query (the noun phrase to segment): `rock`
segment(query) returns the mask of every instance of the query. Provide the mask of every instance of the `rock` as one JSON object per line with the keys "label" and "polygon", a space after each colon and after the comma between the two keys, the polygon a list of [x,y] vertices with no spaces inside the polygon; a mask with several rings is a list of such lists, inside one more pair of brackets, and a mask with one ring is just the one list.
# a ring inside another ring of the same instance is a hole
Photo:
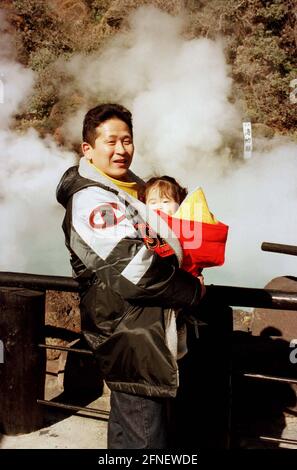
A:
{"label": "rock", "polygon": [[[251,327],[253,335],[259,335],[269,328],[273,331],[274,329],[274,336],[278,336],[289,342],[293,339],[297,339],[297,311],[258,308],[254,310],[253,319]],[[273,279],[264,287],[268,289],[274,289],[282,291],[295,292],[297,291],[297,278],[292,276],[281,276]]]}
{"label": "rock", "polygon": [[[79,299],[78,294],[69,292],[47,291],[46,296],[46,307],[45,324],[62,328],[66,328],[71,331],[80,332],[80,322]],[[69,343],[65,340],[57,338],[47,338],[45,343],[52,345],[56,344],[62,346],[68,346]],[[60,357],[62,351],[49,349],[47,351],[47,357],[49,361]]]}
{"label": "rock", "polygon": [[49,0],[49,5],[52,9],[55,15],[59,17],[62,21],[71,24],[76,24],[82,22],[87,18],[88,14],[88,9],[84,2],[79,0]]}
{"label": "rock", "polygon": [[252,131],[253,137],[260,138],[266,138],[271,139],[274,135],[275,134],[273,129],[270,127],[264,124],[260,123],[254,123],[256,124],[252,124]]}
{"label": "rock", "polygon": [[70,329],[71,331],[80,332],[80,320],[79,301],[79,297],[77,293],[66,292],[48,291],[46,295],[46,324],[57,326],[64,328]]}

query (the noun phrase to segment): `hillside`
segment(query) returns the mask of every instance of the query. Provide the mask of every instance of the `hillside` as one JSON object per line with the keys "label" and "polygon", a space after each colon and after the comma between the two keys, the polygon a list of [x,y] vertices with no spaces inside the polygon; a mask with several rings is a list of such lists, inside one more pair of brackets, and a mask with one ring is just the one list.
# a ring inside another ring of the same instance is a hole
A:
{"label": "hillside", "polygon": [[[297,0],[291,0],[129,0],[50,0],[46,1],[32,0],[5,0],[4,7],[8,13],[8,18],[16,38],[18,60],[35,71],[37,76],[33,97],[29,101],[25,114],[17,116],[17,127],[24,128],[32,125],[42,133],[54,133],[58,141],[64,142],[59,128],[65,117],[84,104],[82,95],[76,91],[70,76],[57,65],[60,59],[67,60],[77,53],[88,54],[101,49],[108,38],[128,27],[125,20],[132,10],[143,4],[151,4],[173,15],[187,14],[187,27],[183,34],[188,38],[206,37],[211,38],[220,38],[224,41],[227,60],[230,65],[233,82],[233,88],[230,100],[239,102],[245,116],[251,119],[266,136],[276,133],[296,135],[297,114],[296,104],[289,98],[293,91],[292,80],[297,79]],[[61,97],[59,92],[61,85],[70,91]]]}

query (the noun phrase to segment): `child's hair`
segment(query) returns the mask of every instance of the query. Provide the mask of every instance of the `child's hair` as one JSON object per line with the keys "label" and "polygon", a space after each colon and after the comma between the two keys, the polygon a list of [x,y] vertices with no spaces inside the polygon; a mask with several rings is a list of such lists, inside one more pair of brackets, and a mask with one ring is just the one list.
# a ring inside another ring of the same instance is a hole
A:
{"label": "child's hair", "polygon": [[145,185],[144,192],[144,202],[146,202],[149,191],[153,188],[158,188],[161,196],[166,196],[172,198],[178,205],[184,200],[188,193],[187,189],[180,186],[178,182],[172,177],[165,175],[158,177],[153,177],[148,180]]}

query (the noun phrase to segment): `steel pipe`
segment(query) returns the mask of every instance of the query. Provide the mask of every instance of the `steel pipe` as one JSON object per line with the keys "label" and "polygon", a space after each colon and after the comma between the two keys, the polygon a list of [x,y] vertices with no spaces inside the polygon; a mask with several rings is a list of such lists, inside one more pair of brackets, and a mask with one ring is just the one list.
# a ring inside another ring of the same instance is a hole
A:
{"label": "steel pipe", "polygon": [[66,404],[53,401],[38,399],[37,400],[37,404],[48,406],[62,409],[70,411],[74,411],[81,412],[81,411],[85,412],[89,412],[97,414],[101,414],[106,416],[106,418],[101,418],[104,419],[108,419],[109,413],[108,411],[102,410],[95,408],[87,407],[83,407],[71,405]]}
{"label": "steel pipe", "polygon": [[267,441],[280,443],[284,443],[293,445],[297,445],[297,440],[293,439],[283,438],[276,438],[265,436],[260,436],[259,439],[262,440]]}
{"label": "steel pipe", "polygon": [[232,306],[240,306],[264,308],[287,310],[297,310],[297,292],[289,292],[269,289],[247,288],[243,287],[217,286],[211,285],[206,287],[206,294],[205,299],[207,300],[218,299],[219,302]]}
{"label": "steel pipe", "polygon": [[[212,302],[217,299],[221,303],[232,306],[238,306],[255,307],[288,310],[297,310],[297,293],[276,290],[240,287],[226,286],[208,285],[206,289],[205,301],[208,300]],[[50,290],[78,292],[78,282],[69,277],[40,275],[33,274],[17,273],[0,272],[0,286],[25,288],[39,290]]]}
{"label": "steel pipe", "polygon": [[0,286],[23,288],[26,288],[36,290],[53,290],[57,291],[78,292],[79,285],[77,281],[69,277],[59,276],[53,276],[32,274],[22,273],[4,272],[0,272]]}
{"label": "steel pipe", "polygon": [[278,253],[292,255],[297,256],[297,246],[293,245],[279,244],[277,243],[263,242],[261,246],[262,251],[265,251]]}
{"label": "steel pipe", "polygon": [[242,374],[246,377],[247,377],[255,379],[264,380],[275,381],[280,382],[293,384],[297,384],[297,380],[295,379],[285,378],[277,376],[272,376],[260,374],[246,373]]}
{"label": "steel pipe", "polygon": [[93,355],[94,353],[92,351],[84,349],[73,348],[65,346],[55,345],[42,344],[38,344],[39,349],[40,348],[57,350],[70,352],[71,353],[78,353],[84,355]]}

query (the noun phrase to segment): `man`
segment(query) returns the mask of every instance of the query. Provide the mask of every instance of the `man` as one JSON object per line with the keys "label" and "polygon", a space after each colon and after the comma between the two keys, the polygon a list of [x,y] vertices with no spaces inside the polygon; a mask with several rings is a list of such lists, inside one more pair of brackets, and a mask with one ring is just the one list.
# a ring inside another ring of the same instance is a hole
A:
{"label": "man", "polygon": [[[167,448],[166,402],[168,397],[175,397],[178,385],[178,367],[168,333],[175,319],[172,309],[195,307],[200,301],[202,290],[199,280],[177,267],[181,251],[178,240],[157,214],[151,211],[148,224],[158,233],[158,238],[143,239],[137,227],[148,222],[146,206],[137,199],[142,181],[129,170],[134,151],[131,113],[122,106],[114,104],[102,104],[88,111],[84,119],[82,149],[84,156],[80,161],[79,167],[71,167],[63,176],[57,190],[57,199],[67,209],[63,225],[67,247],[70,252],[74,275],[80,284],[82,329],[85,337],[95,354],[107,384],[111,390],[111,409],[108,430],[108,448]],[[160,257],[154,249],[161,239],[170,244],[176,254],[166,258]]]}

